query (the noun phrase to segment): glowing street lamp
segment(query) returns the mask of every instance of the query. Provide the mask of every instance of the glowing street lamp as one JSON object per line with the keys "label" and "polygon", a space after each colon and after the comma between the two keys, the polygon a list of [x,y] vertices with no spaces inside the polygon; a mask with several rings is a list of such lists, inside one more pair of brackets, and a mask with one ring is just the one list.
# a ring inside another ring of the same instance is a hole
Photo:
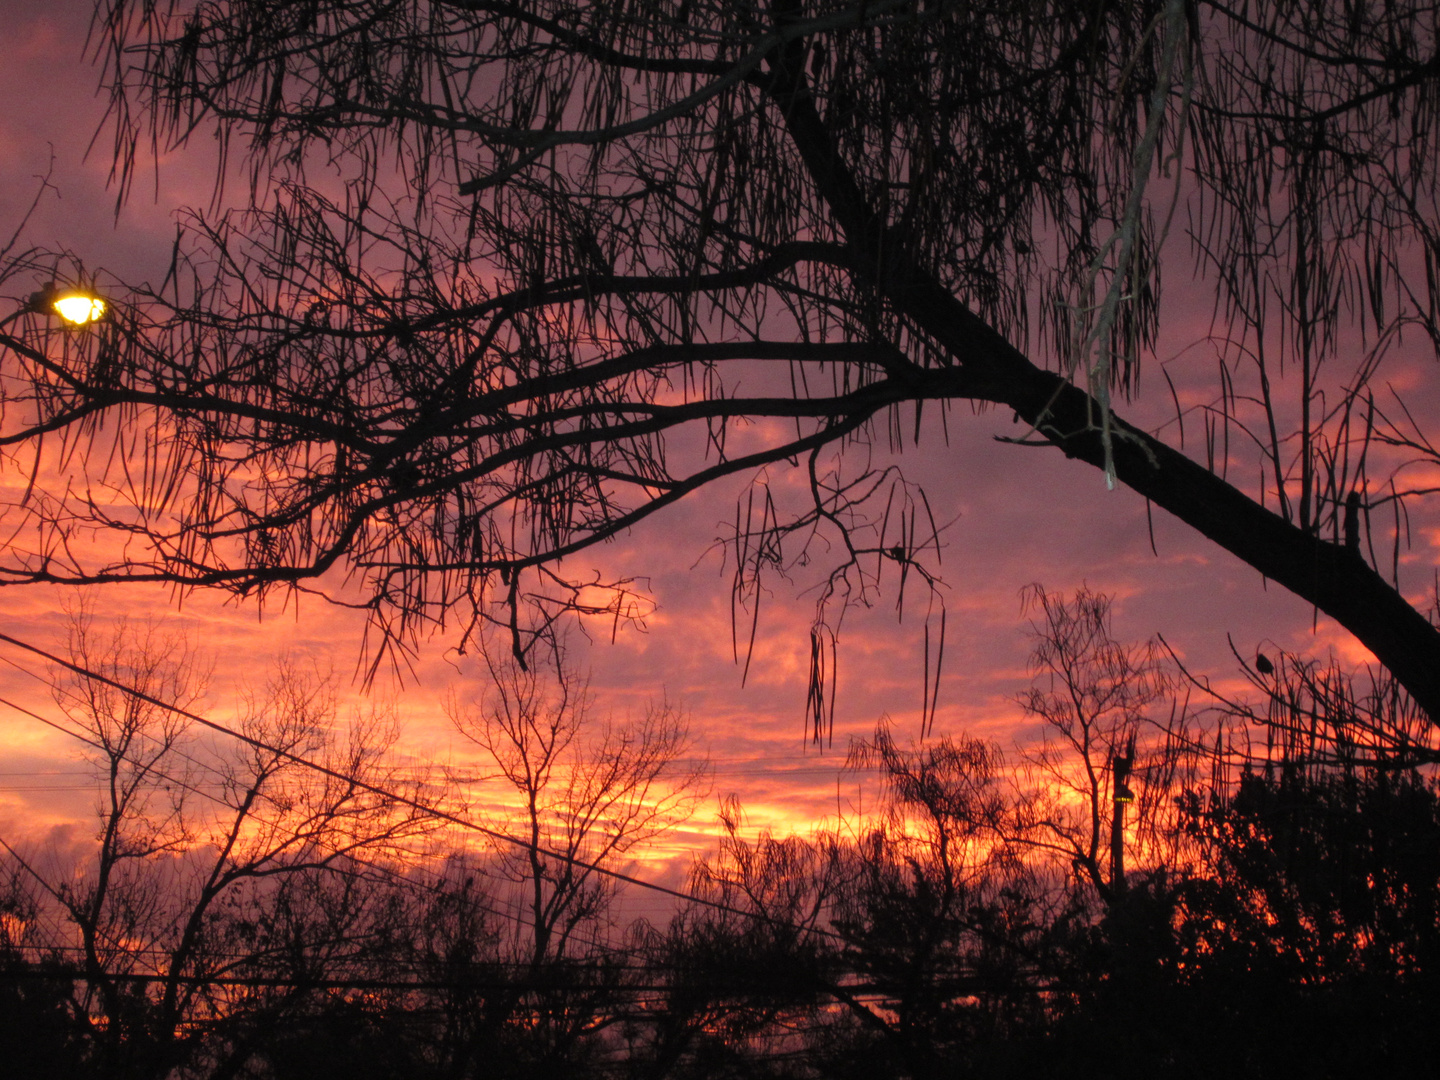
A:
{"label": "glowing street lamp", "polygon": [[92,290],[78,287],[60,289],[52,282],[30,297],[28,308],[34,312],[58,316],[71,326],[80,327],[103,320],[109,315],[109,306],[106,300]]}
{"label": "glowing street lamp", "polygon": [[103,298],[74,290],[58,296],[51,303],[51,309],[72,325],[83,325],[103,319],[109,307]]}

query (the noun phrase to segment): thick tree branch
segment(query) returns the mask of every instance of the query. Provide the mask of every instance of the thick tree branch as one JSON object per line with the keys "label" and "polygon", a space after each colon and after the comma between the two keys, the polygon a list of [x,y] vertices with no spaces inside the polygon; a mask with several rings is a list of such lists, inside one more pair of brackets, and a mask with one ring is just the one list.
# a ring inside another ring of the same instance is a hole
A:
{"label": "thick tree branch", "polygon": [[[1116,417],[1112,419],[1117,479],[1335,619],[1376,655],[1438,725],[1440,721],[1440,632],[1354,551],[1326,542],[1284,520],[1188,457]],[[986,400],[1003,403],[1067,455],[1103,469],[1106,461],[1099,424],[1100,404],[1059,375],[1042,370],[930,276],[908,260],[881,218],[873,212],[823,125],[794,50],[773,55],[773,98],[820,194],[835,212],[855,253],[854,266],[872,274],[874,283],[895,309],[944,349]]]}

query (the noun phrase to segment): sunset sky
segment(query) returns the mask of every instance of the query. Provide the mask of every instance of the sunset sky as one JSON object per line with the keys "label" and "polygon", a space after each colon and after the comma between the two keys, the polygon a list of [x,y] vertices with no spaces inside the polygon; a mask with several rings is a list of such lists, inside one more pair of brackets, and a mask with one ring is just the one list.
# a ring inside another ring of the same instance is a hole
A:
{"label": "sunset sky", "polygon": [[[1124,641],[1162,634],[1195,671],[1224,682],[1237,678],[1227,634],[1238,649],[1336,650],[1348,660],[1364,660],[1365,652],[1302,602],[1157,510],[1150,533],[1144,501],[1124,488],[1109,493],[1100,474],[1051,450],[1004,445],[994,438],[1017,434],[1005,414],[974,415],[963,405],[948,416],[948,440],[935,424],[899,458],[909,479],[922,483],[942,524],[947,639],[935,732],[1021,740],[1033,737],[1013,699],[1029,682],[1021,589],[1037,582],[1054,591],[1086,586],[1116,596],[1114,631]],[[758,827],[803,828],[857,799],[857,778],[843,770],[846,744],[889,715],[902,737],[919,732],[926,596],[911,584],[900,620],[893,575],[873,608],[852,610],[843,624],[834,745],[811,747],[803,722],[813,579],[776,580],[764,599],[753,661],[745,685],[732,653],[729,563],[714,545],[744,488],[734,483],[691,498],[651,519],[643,530],[580,556],[569,569],[637,578],[656,603],[644,633],[591,620],[582,653],[600,714],[635,715],[662,697],[688,713],[697,756],[709,755],[715,796],[677,843],[703,849],[717,799],[736,793]],[[199,147],[165,156],[116,216],[107,130],[90,145],[105,111],[95,92],[98,72],[83,56],[90,0],[9,0],[0,9],[0,230],[9,236],[49,170],[50,184],[23,235],[32,244],[70,251],[119,280],[157,280],[165,271],[178,206],[207,204],[213,189],[212,163]],[[176,596],[163,588],[128,586],[93,590],[86,598],[98,621],[147,616],[171,621],[213,652],[216,666],[207,712],[220,720],[233,716],[241,687],[257,684],[282,650],[333,668],[351,696],[365,630],[358,616],[310,597],[261,609],[216,595]],[[92,801],[73,743],[13,709],[0,709],[0,832],[9,837],[82,819]],[[1186,406],[1211,397],[1216,364],[1209,290],[1189,290],[1171,268],[1159,355],[1142,374],[1141,398],[1120,411],[1143,426],[1163,425],[1175,413],[1162,362]],[[483,685],[481,669],[442,634],[424,642],[402,682],[383,677],[371,693],[395,698],[405,725],[402,750],[416,761],[463,762],[471,751],[458,742],[441,710],[447,695],[475,696]],[[64,607],[78,601],[50,588],[0,591],[6,633],[52,650],[63,642]],[[1381,374],[1431,413],[1440,405],[1440,377],[1417,339],[1394,349]],[[37,659],[0,645],[0,696],[44,715],[55,714]],[[1440,525],[1413,519],[1403,585],[1421,603],[1440,561]],[[1236,472],[1247,491],[1255,485],[1254,459],[1236,453]],[[14,283],[0,305],[18,305],[39,282]],[[9,465],[0,484],[15,493],[27,479]],[[1199,453],[1201,429],[1197,418],[1186,427],[1187,449]],[[673,883],[678,870],[650,867]],[[771,474],[780,489],[798,478]],[[893,460],[877,444],[876,463]]]}

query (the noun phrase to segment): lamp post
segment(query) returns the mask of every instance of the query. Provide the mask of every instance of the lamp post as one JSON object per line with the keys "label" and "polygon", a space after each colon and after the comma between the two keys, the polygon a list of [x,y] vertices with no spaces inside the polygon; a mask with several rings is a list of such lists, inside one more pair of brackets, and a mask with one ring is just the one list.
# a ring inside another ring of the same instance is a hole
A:
{"label": "lamp post", "polygon": [[1125,890],[1124,851],[1123,853],[1125,805],[1134,801],[1134,794],[1125,782],[1133,765],[1133,743],[1125,755],[1112,755],[1113,785],[1113,810],[1111,828],[1111,890],[1117,897]]}

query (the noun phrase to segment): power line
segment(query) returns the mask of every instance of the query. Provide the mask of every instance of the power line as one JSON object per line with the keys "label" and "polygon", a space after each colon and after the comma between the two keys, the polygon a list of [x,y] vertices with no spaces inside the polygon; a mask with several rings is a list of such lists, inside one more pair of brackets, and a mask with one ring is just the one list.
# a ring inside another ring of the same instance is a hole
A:
{"label": "power line", "polygon": [[676,899],[747,919],[752,919],[803,933],[808,932],[840,940],[840,935],[818,926],[806,927],[642,879],[566,853],[536,844],[386,788],[359,777],[352,776],[173,704],[7,634],[0,632],[0,640],[45,659],[84,678],[96,681],[214,731],[333,779],[512,846],[537,853],[586,871]]}
{"label": "power line", "polygon": [[[623,966],[595,970],[602,982],[547,978],[540,982],[504,978],[504,971],[530,971],[529,964],[485,961],[478,965],[480,972],[491,972],[492,978],[445,979],[317,978],[272,976],[159,974],[106,972],[107,979],[140,985],[174,984],[248,988],[370,990],[406,992],[452,990],[523,992],[548,989],[564,992],[605,991],[630,995],[670,993],[677,988],[672,983],[624,981],[625,972],[652,975],[675,969],[673,965],[650,963],[642,968]],[[186,710],[0,632],[0,639],[43,657],[83,677],[100,681],[136,698],[297,765],[425,813],[531,851],[537,846],[370,782],[346,774]],[[840,939],[840,935],[818,927],[806,927],[645,881],[559,852],[538,848],[542,853],[575,866],[702,906],[794,930]],[[87,979],[86,973],[69,965],[0,971],[0,980],[19,978],[44,980]],[[846,998],[886,1001],[873,985],[864,983],[817,985],[816,989],[842,1003]],[[104,753],[108,750],[101,743],[2,697],[0,702]],[[233,809],[230,802],[150,766],[151,774]],[[405,883],[418,883],[386,867],[374,866],[376,870]],[[723,997],[744,991],[744,976],[724,989]],[[203,769],[213,771],[215,767],[175,749],[176,753]],[[637,999],[651,1017],[661,1001]],[[620,982],[609,985],[602,979],[606,975],[619,976]],[[347,858],[364,865],[365,861],[347,853]],[[349,962],[362,962],[367,958],[351,956]]]}
{"label": "power line", "polygon": [[[179,985],[329,990],[342,989],[411,991],[426,990],[598,991],[663,994],[676,989],[676,984],[660,982],[608,984],[600,981],[562,980],[547,977],[532,981],[503,978],[504,967],[527,973],[534,970],[529,964],[505,964],[482,961],[475,964],[476,968],[492,970],[497,976],[489,980],[471,978],[457,979],[315,978],[299,976],[279,976],[169,975],[107,972],[106,977],[114,982],[148,985],[175,983]],[[14,979],[88,981],[89,977],[83,969],[70,965],[30,966],[20,968],[0,967],[0,982]],[[754,986],[745,986],[739,981],[723,986],[724,996],[766,988],[762,976],[754,976]],[[658,965],[646,968],[595,969],[600,976],[640,970],[652,974],[674,969]],[[867,985],[859,985],[857,998],[873,999],[877,993]],[[847,985],[835,987],[821,983],[814,988],[826,992],[852,989]]]}
{"label": "power line", "polygon": [[[425,881],[391,867],[364,858],[352,851],[340,852],[334,852],[349,862],[369,868],[393,882],[410,887],[418,886],[430,892],[440,892],[443,886],[437,881]],[[0,697],[0,703],[102,753],[112,753],[102,743],[6,698]],[[153,776],[232,810],[237,809],[219,796],[154,766],[148,766],[148,772]],[[500,898],[486,894],[494,903],[477,904],[481,910],[528,930],[534,929],[534,923],[526,919],[522,913],[507,909]],[[612,953],[618,952],[633,955],[634,951],[591,937],[572,934],[572,938],[586,945]],[[205,771],[219,773],[216,766],[192,756],[173,746],[167,750]],[[32,869],[1,836],[0,843],[48,891],[49,883]],[[251,808],[247,816],[264,825],[275,824]],[[328,872],[342,874],[354,873],[337,865],[325,867]],[[24,673],[42,681],[41,677],[12,661],[7,661]],[[165,950],[157,948],[150,950],[163,957],[170,954]],[[135,765],[140,764],[120,753],[119,758]],[[126,955],[139,955],[136,949],[125,949]],[[237,955],[231,959],[244,959]]]}

